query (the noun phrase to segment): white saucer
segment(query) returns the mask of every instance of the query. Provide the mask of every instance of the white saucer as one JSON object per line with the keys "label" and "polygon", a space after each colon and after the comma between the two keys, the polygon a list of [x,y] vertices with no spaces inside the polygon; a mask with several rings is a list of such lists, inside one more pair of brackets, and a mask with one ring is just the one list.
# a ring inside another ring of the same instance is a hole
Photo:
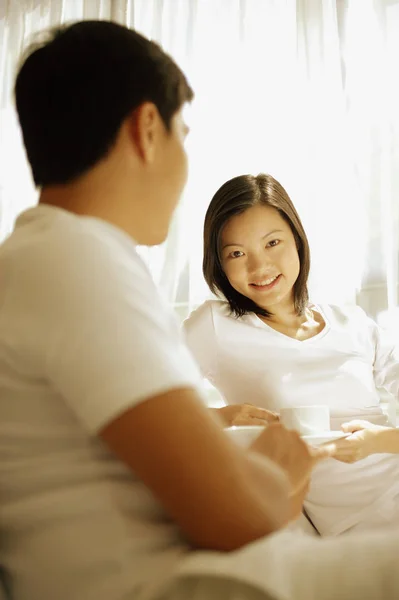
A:
{"label": "white saucer", "polygon": [[324,431],[326,432],[321,432],[317,434],[311,435],[301,436],[303,440],[312,445],[315,446],[345,438],[352,434],[348,433],[345,433],[341,431]]}

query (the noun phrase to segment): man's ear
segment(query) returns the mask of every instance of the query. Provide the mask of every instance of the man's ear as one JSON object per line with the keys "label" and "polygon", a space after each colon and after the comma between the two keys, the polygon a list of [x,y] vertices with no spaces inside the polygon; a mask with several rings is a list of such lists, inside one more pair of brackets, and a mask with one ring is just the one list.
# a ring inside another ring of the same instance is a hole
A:
{"label": "man's ear", "polygon": [[155,157],[157,145],[159,143],[162,130],[163,123],[157,108],[152,102],[145,102],[138,107],[131,115],[129,131],[132,140],[141,159],[148,164],[152,163]]}

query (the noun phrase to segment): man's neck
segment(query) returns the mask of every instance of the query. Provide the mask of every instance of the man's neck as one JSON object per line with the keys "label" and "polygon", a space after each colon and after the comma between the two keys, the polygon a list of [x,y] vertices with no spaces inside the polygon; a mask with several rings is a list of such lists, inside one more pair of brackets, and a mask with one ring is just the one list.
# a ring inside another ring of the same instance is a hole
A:
{"label": "man's neck", "polygon": [[[141,239],[147,234],[149,215],[142,214],[142,196],[139,191],[129,190],[129,196],[125,197],[123,190],[116,187],[112,188],[109,182],[92,185],[85,180],[65,185],[50,186],[43,188],[39,199],[39,203],[57,207],[78,215],[99,218],[117,227],[122,230],[139,243],[146,243]],[[131,201],[137,197],[139,202]]]}

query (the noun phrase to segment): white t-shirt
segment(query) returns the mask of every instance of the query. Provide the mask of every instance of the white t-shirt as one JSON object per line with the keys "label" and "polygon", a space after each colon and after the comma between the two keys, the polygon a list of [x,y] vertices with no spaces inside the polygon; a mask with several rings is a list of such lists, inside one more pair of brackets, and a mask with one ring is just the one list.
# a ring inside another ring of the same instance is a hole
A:
{"label": "white t-shirt", "polygon": [[[354,411],[379,404],[379,396],[376,387],[384,387],[398,398],[399,391],[399,352],[391,342],[383,336],[376,324],[358,307],[339,308],[334,306],[315,307],[324,317],[326,326],[317,336],[301,342],[274,330],[252,312],[238,319],[232,315],[227,302],[211,301],[206,302],[189,316],[184,325],[187,343],[200,366],[202,373],[221,393],[228,404],[249,403],[278,412],[281,407],[322,404],[329,406],[332,418],[337,417],[350,407]],[[319,464],[315,471],[305,508],[318,529],[323,534],[337,534],[357,525],[382,508],[399,511],[399,455],[378,454],[353,464],[347,464],[331,459]],[[392,507],[392,500],[396,496],[396,506]]]}
{"label": "white t-shirt", "polygon": [[118,600],[141,597],[139,593],[168,574],[187,548],[176,527],[144,484],[123,464],[114,458],[96,433],[130,407],[167,390],[201,385],[201,376],[183,342],[173,314],[160,298],[154,284],[131,239],[120,230],[98,219],[76,216],[60,209],[39,205],[18,218],[15,230],[0,250],[0,563],[10,573],[15,600]]}

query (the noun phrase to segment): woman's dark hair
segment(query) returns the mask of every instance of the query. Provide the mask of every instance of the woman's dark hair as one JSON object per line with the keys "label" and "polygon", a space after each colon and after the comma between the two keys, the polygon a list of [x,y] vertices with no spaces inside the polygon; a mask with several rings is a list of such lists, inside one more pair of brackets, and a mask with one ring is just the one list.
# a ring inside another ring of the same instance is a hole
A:
{"label": "woman's dark hair", "polygon": [[158,45],[132,30],[112,22],[102,21],[83,21],[48,31],[41,40],[30,48],[18,73],[15,86],[16,105],[28,159],[36,186],[42,186],[66,183],[80,176],[107,155],[114,143],[121,125],[131,112],[146,101],[154,102],[167,129],[175,112],[186,102],[192,99],[193,93],[183,73],[175,63]]}
{"label": "woman's dark hair", "polygon": [[224,296],[228,302],[233,313],[238,317],[250,312],[269,318],[272,314],[260,307],[254,302],[234,289],[228,280],[223,270],[220,250],[222,231],[227,222],[234,216],[242,213],[256,205],[263,205],[275,208],[289,225],[294,236],[299,257],[300,265],[300,273],[294,285],[294,306],[298,315],[302,314],[308,304],[308,294],[307,283],[310,267],[310,252],[307,238],[299,216],[289,196],[281,184],[270,175],[260,173],[258,176],[244,175],[233,178],[222,185],[213,197],[207,211],[204,226],[204,244],[203,271],[204,277],[211,291],[215,294]]}

